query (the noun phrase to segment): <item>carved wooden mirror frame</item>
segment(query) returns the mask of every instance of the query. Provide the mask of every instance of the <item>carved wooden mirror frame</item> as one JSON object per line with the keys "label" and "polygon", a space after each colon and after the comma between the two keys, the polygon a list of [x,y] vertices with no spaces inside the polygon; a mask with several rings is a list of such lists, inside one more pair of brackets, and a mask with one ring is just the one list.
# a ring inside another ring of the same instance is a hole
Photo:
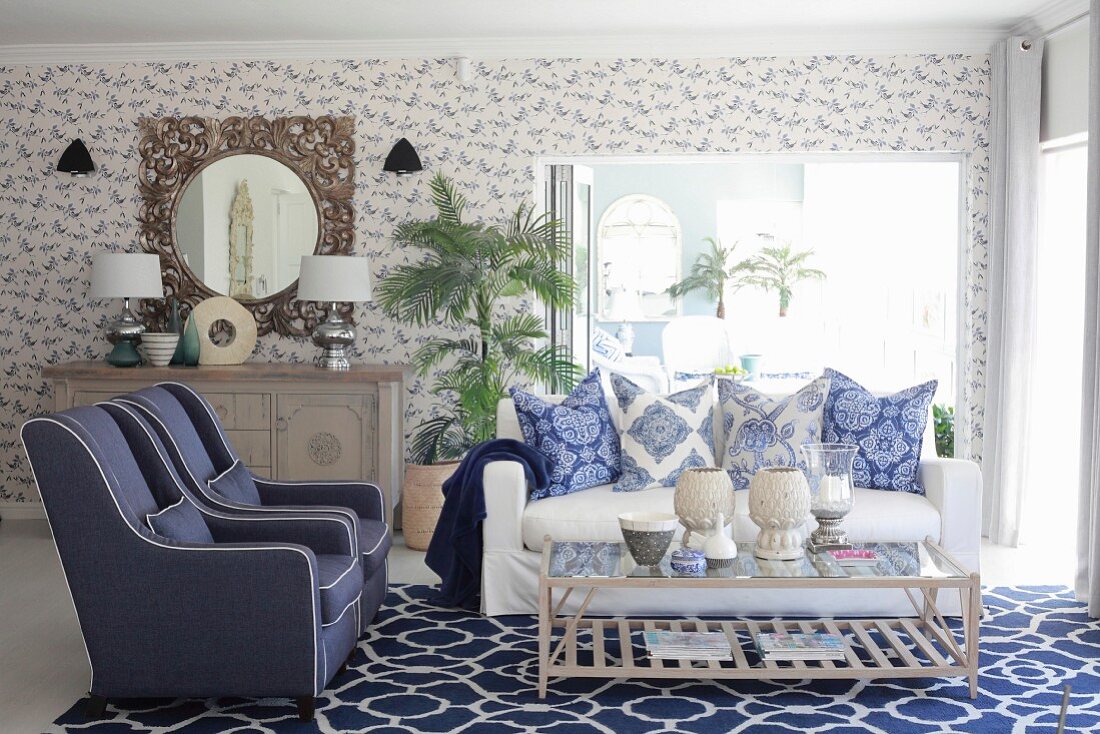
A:
{"label": "carved wooden mirror frame", "polygon": [[[319,215],[318,240],[313,254],[350,255],[354,241],[354,118],[349,116],[298,116],[282,118],[232,117],[223,120],[191,116],[187,117],[146,118],[140,119],[140,188],[143,201],[139,212],[141,248],[160,257],[166,296],[177,298],[184,314],[204,298],[219,295],[194,276],[184,260],[176,239],[175,226],[178,206],[189,183],[204,168],[220,158],[245,153],[268,156],[295,171],[308,189]],[[273,332],[291,336],[308,336],[320,316],[313,303],[297,301],[297,281],[273,295],[241,302],[256,318],[259,336]],[[142,301],[142,315],[152,323],[165,323],[169,307],[167,299]],[[350,321],[352,304],[341,304],[339,313]]]}

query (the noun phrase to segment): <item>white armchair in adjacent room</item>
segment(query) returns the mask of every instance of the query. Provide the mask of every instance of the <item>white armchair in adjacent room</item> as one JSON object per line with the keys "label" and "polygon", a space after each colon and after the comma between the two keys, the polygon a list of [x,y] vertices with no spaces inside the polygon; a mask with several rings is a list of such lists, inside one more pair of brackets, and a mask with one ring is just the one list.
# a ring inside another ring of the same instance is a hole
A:
{"label": "white armchair in adjacent room", "polygon": [[713,373],[716,368],[732,363],[732,354],[726,322],[714,316],[693,315],[679,317],[671,320],[662,330],[662,347],[664,366],[673,392],[679,384],[697,382],[700,376]]}

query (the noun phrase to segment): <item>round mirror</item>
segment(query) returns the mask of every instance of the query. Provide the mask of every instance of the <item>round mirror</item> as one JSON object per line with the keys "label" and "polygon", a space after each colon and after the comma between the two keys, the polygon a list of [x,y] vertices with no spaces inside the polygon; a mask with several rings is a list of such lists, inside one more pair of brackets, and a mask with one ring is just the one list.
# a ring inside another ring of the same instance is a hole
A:
{"label": "round mirror", "polygon": [[204,168],[187,185],[175,213],[175,238],[183,260],[194,276],[213,291],[243,301],[261,299],[284,290],[298,278],[301,256],[315,253],[318,237],[319,219],[314,200],[302,179],[290,168],[269,156],[245,153],[222,157]]}

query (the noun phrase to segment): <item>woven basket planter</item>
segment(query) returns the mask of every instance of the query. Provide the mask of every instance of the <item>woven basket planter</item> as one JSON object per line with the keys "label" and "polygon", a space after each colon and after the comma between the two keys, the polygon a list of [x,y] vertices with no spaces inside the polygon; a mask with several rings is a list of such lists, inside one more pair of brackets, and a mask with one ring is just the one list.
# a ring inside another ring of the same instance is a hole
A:
{"label": "woven basket planter", "polygon": [[402,498],[402,521],[405,543],[408,548],[416,550],[427,550],[440,514],[444,499],[441,489],[442,483],[453,474],[458,465],[457,460],[430,465],[406,464]]}

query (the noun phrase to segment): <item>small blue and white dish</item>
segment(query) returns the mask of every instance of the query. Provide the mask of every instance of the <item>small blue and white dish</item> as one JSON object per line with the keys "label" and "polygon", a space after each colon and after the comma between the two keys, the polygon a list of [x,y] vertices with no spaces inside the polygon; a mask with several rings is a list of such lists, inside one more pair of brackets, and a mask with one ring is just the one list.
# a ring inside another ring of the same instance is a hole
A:
{"label": "small blue and white dish", "polygon": [[680,548],[673,552],[671,558],[671,567],[674,572],[686,575],[705,575],[707,567],[707,563],[703,552],[699,550],[688,548]]}

